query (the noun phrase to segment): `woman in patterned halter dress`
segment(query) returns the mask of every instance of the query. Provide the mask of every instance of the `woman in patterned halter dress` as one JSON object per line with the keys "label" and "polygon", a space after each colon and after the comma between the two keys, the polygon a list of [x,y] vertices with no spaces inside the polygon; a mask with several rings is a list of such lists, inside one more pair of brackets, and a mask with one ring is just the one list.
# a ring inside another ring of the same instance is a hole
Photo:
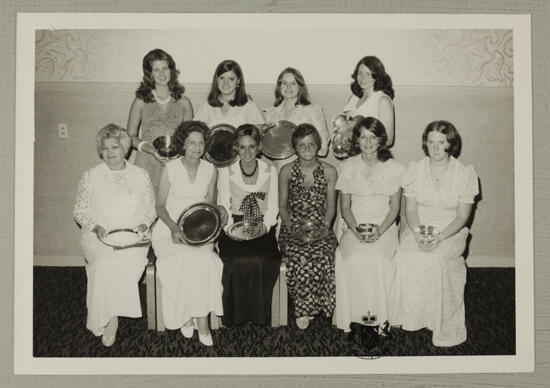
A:
{"label": "woman in patterned halter dress", "polygon": [[[138,89],[130,110],[127,127],[132,140],[132,146],[138,150],[136,155],[135,164],[145,169],[149,174],[155,189],[159,185],[162,168],[166,159],[160,156],[152,144],[157,137],[167,135],[172,135],[181,122],[193,119],[193,109],[190,101],[187,97],[183,96],[184,88],[177,80],[179,72],[172,57],[161,49],[156,49],[149,52],[143,59],[143,80]],[[137,136],[141,122],[141,139]]]}
{"label": "woman in patterned halter dress", "polygon": [[[334,256],[337,245],[337,239],[330,227],[336,211],[336,192],[334,188],[337,177],[336,169],[327,163],[317,159],[316,154],[321,145],[321,138],[312,124],[300,124],[292,135],[292,143],[299,157],[291,164],[287,164],[281,169],[279,183],[279,208],[282,221],[279,243],[283,259],[287,266],[287,285],[294,302],[297,326],[302,329],[306,329],[314,315],[322,313],[327,317],[332,315],[335,307],[335,279]],[[295,239],[292,234],[292,227],[299,219],[321,221],[330,229],[328,235],[321,240],[308,244]]]}

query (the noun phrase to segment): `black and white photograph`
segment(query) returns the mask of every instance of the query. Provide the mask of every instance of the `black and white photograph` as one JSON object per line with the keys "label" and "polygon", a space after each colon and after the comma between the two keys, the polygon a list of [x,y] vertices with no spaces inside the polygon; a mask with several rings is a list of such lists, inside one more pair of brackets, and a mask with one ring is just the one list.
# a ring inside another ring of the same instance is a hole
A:
{"label": "black and white photograph", "polygon": [[531,28],[529,15],[351,14],[28,14],[18,14],[15,234],[15,372],[23,374],[305,374],[528,372],[534,369]]}

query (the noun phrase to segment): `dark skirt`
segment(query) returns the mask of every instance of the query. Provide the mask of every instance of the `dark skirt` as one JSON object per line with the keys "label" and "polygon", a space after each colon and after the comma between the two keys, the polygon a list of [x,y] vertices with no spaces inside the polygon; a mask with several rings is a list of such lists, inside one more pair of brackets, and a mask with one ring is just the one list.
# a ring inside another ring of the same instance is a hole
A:
{"label": "dark skirt", "polygon": [[228,237],[223,230],[218,240],[219,254],[224,264],[222,280],[223,290],[222,296],[224,313],[222,317],[222,323],[226,326],[237,324],[250,320],[258,324],[270,324],[271,315],[272,291],[278,277],[281,261],[275,234],[276,227],[272,227],[268,233],[257,239],[246,241],[235,241]]}

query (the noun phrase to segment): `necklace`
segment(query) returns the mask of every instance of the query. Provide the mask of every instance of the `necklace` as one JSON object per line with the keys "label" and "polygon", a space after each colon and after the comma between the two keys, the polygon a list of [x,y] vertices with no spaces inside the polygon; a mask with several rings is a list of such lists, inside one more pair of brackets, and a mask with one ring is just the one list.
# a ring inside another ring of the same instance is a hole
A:
{"label": "necklace", "polygon": [[242,161],[239,161],[239,166],[241,171],[244,176],[249,178],[255,175],[256,172],[258,167],[258,162],[256,159],[256,163],[254,168],[252,172],[249,174],[245,172],[242,165]]}
{"label": "necklace", "polygon": [[162,105],[166,104],[170,101],[171,97],[171,95],[168,95],[168,97],[162,100],[158,97],[155,91],[156,90],[152,90],[152,93],[155,99],[158,103]]}

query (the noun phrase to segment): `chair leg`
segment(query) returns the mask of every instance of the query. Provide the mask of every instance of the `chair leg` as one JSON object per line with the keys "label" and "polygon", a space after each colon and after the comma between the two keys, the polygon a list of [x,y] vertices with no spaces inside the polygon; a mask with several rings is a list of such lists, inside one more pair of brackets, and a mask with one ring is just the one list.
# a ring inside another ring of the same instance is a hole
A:
{"label": "chair leg", "polygon": [[156,315],[157,331],[161,331],[159,332],[165,331],[165,325],[163,316],[162,303],[162,285],[159,278],[158,273],[155,278],[156,292]]}
{"label": "chair leg", "polygon": [[154,330],[157,328],[156,321],[156,308],[155,285],[155,264],[147,264],[145,271],[146,294],[147,316],[148,330]]}
{"label": "chair leg", "polygon": [[279,319],[280,325],[285,326],[288,322],[288,294],[286,278],[286,273],[287,269],[286,265],[283,261],[280,268],[279,283],[279,302],[280,306],[279,310],[280,312]]}
{"label": "chair leg", "polygon": [[279,275],[274,286],[272,295],[271,316],[271,327],[280,327],[280,275]]}
{"label": "chair leg", "polygon": [[212,330],[216,330],[223,326],[221,322],[221,317],[218,317],[213,310],[210,314],[210,325]]}

